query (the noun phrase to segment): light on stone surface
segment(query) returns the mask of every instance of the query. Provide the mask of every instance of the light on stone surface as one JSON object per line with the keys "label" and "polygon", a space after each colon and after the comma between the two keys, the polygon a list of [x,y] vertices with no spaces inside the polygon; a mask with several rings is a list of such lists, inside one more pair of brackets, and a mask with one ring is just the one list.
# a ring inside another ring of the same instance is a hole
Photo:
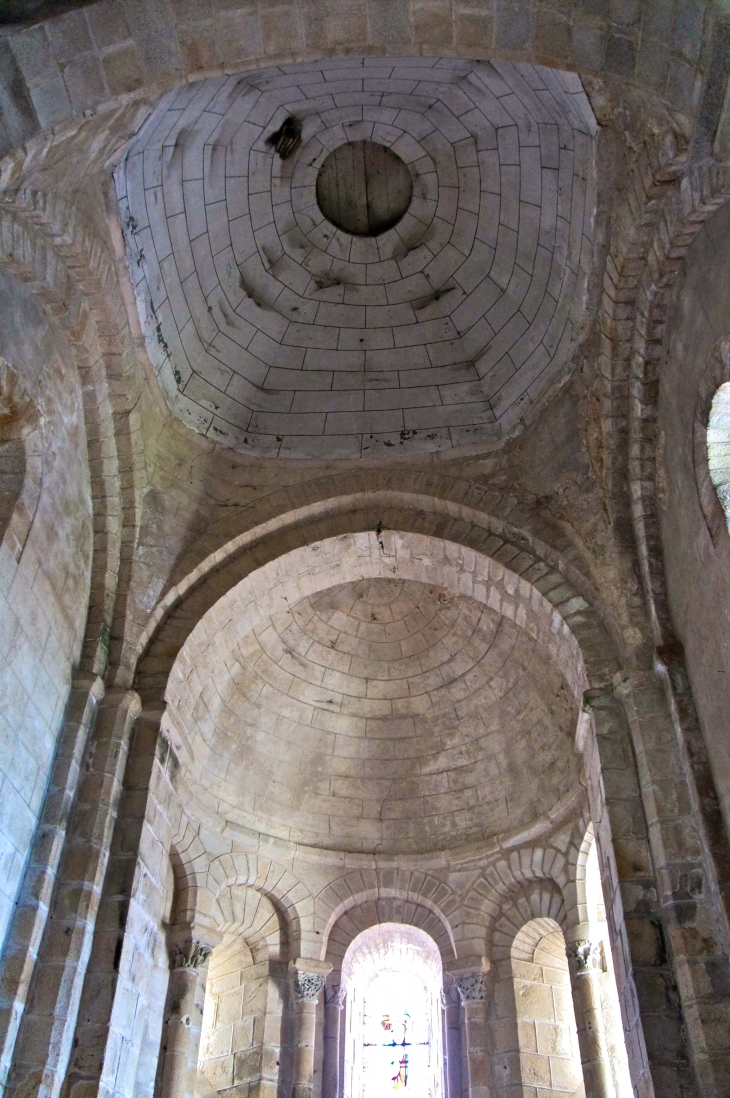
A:
{"label": "light on stone surface", "polygon": [[352,941],[343,961],[343,978],[347,983],[348,1042],[345,1052],[344,1098],[384,1098],[389,1094],[428,1098],[443,1098],[443,1068],[440,995],[442,984],[441,960],[438,948],[430,936],[416,927],[394,923],[383,923],[365,930]]}
{"label": "light on stone surface", "polygon": [[726,520],[730,530],[730,382],[726,382],[717,389],[712,402],[707,430],[707,452],[710,477],[725,514]]}

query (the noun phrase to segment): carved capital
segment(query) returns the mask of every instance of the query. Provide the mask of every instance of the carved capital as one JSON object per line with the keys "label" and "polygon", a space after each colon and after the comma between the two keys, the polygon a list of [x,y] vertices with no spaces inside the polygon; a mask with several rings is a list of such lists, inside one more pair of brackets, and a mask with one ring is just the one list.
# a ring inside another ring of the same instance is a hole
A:
{"label": "carved capital", "polygon": [[566,955],[569,961],[573,966],[576,976],[588,975],[594,971],[605,971],[606,966],[603,950],[603,943],[599,941],[595,942],[588,939],[581,939],[566,945]]}
{"label": "carved capital", "polygon": [[196,971],[202,968],[207,964],[212,952],[212,947],[197,939],[191,938],[173,944],[170,949],[171,967],[175,969],[187,969]]}
{"label": "carved capital", "polygon": [[335,985],[325,986],[324,992],[325,998],[325,1005],[340,1010],[344,1008],[346,997],[346,990],[342,985],[336,984]]}
{"label": "carved capital", "polygon": [[443,986],[440,993],[441,1005],[443,1010],[445,1010],[454,1005],[459,1005],[460,1001],[460,997],[457,987],[453,985]]}
{"label": "carved capital", "polygon": [[484,1001],[487,997],[487,986],[486,973],[479,971],[459,974],[454,976],[455,985],[462,1005],[468,1002],[479,1001]]}
{"label": "carved capital", "polygon": [[297,970],[294,975],[293,988],[295,1001],[299,1003],[307,1003],[316,1004],[326,979],[325,975],[318,973]]}

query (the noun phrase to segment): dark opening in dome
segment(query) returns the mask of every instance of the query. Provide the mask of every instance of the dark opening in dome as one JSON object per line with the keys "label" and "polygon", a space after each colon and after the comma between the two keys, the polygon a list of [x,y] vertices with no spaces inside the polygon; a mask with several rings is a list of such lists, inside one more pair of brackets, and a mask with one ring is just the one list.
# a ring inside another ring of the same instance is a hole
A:
{"label": "dark opening in dome", "polygon": [[354,235],[377,236],[394,226],[408,209],[412,198],[413,182],[406,164],[393,152],[385,146],[369,141],[359,141],[341,145],[330,153],[324,161],[317,177],[316,191],[318,206],[326,218],[339,228]]}

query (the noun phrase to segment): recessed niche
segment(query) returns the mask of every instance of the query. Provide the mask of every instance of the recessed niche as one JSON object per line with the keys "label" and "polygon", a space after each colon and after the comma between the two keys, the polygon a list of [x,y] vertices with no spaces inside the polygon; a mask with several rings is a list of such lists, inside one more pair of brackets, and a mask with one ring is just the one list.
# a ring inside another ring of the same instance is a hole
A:
{"label": "recessed niche", "polygon": [[327,156],[318,173],[316,188],[317,202],[321,211],[330,222],[347,233],[363,236],[377,236],[391,228],[402,218],[411,203],[413,188],[412,177],[406,164],[389,148],[371,141],[359,141],[340,145]]}

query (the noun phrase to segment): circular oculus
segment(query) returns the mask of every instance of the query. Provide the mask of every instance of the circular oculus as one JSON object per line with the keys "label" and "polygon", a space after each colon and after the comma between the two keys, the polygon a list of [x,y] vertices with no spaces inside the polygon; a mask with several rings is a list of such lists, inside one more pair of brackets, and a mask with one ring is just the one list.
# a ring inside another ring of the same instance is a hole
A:
{"label": "circular oculus", "polygon": [[340,145],[329,154],[321,165],[316,181],[316,194],[318,206],[326,218],[338,228],[352,235],[376,237],[391,228],[403,217],[411,202],[413,191],[413,181],[408,167],[392,150],[380,144],[365,140]]}

